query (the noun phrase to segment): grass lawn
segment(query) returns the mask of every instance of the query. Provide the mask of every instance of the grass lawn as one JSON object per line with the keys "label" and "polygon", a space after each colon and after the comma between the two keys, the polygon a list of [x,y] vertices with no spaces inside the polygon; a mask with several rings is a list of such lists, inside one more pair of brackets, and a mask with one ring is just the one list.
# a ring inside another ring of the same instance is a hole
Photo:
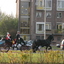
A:
{"label": "grass lawn", "polygon": [[[52,46],[52,50],[61,50],[61,49],[55,46]],[[41,47],[40,51],[44,51],[46,48],[47,47]]]}
{"label": "grass lawn", "polygon": [[52,49],[55,50],[61,50],[61,49],[55,46],[52,46]]}

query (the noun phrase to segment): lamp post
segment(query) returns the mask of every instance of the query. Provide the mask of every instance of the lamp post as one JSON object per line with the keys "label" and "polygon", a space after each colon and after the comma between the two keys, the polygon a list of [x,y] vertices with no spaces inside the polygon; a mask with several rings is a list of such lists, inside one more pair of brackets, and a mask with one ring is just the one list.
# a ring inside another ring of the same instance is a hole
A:
{"label": "lamp post", "polygon": [[46,39],[46,0],[45,0],[45,4],[44,13],[44,39]]}
{"label": "lamp post", "polygon": [[18,21],[18,30],[20,33],[20,0],[19,1],[19,6],[18,11],[19,9]]}

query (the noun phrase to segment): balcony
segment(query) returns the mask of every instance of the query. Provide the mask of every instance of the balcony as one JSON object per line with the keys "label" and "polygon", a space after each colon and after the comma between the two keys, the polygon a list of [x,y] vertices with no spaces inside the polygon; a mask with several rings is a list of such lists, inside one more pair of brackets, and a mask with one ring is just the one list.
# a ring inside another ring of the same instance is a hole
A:
{"label": "balcony", "polygon": [[64,8],[57,8],[57,11],[64,11]]}
{"label": "balcony", "polygon": [[58,29],[53,31],[55,32],[53,33],[58,34],[62,34],[64,32],[60,29]]}
{"label": "balcony", "polygon": [[19,27],[22,29],[30,29],[30,27]]}
{"label": "balcony", "polygon": [[36,6],[36,10],[44,10],[44,7]]}

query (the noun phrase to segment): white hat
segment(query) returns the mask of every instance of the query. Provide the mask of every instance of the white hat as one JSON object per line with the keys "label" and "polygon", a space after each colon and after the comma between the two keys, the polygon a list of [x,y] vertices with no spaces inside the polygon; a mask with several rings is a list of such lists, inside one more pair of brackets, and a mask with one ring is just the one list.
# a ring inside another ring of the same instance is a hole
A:
{"label": "white hat", "polygon": [[9,32],[6,33],[9,34]]}

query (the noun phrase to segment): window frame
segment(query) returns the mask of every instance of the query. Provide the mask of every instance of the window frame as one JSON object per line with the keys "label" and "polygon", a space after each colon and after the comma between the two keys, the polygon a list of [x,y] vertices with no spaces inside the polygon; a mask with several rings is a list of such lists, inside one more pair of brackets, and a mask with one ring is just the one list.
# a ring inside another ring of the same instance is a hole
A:
{"label": "window frame", "polygon": [[58,29],[62,30],[63,29],[59,27],[62,27],[62,23],[59,23],[58,21],[57,25],[57,29]]}
{"label": "window frame", "polygon": [[46,24],[48,28],[48,29],[46,27],[46,31],[47,30],[51,30],[51,22],[46,22]]}
{"label": "window frame", "polygon": [[[26,15],[26,16],[29,16],[30,15],[30,2],[27,1],[23,1],[21,2],[21,8],[20,9],[21,9],[21,16]],[[23,5],[22,2],[24,3]],[[25,3],[27,3],[25,4]],[[25,5],[24,5],[25,4]],[[27,4],[27,5],[26,5]]]}
{"label": "window frame", "polygon": [[[57,11],[64,11],[64,6],[62,7],[58,7],[58,3],[59,5],[58,1],[61,1],[59,2],[63,1],[64,1],[64,0],[57,0]],[[62,4],[61,3],[61,5],[62,5]]]}
{"label": "window frame", "polygon": [[[62,14],[63,13],[59,12],[57,12],[57,18],[61,18],[62,18]],[[61,13],[61,17],[58,15]]]}
{"label": "window frame", "polygon": [[[46,16],[47,18],[51,18],[51,15],[52,15],[51,12],[46,12]],[[48,15],[50,15],[49,17]],[[50,14],[49,14],[50,13]],[[48,15],[47,15],[48,14]]]}
{"label": "window frame", "polygon": [[[45,23],[46,22],[36,22],[36,30],[36,34],[43,34],[46,27],[44,27]],[[51,30],[51,22],[47,22],[46,24],[48,27],[49,28],[45,30]],[[38,24],[42,24],[44,29],[40,31],[38,29],[38,25],[37,27]]]}
{"label": "window frame", "polygon": [[[52,0],[44,0],[46,1],[46,10],[52,10]],[[51,4],[51,7],[47,7],[47,5],[48,1],[51,1],[50,6]],[[44,4],[44,6],[45,6],[45,5]]]}
{"label": "window frame", "polygon": [[38,29],[37,25],[40,24],[44,25],[46,23],[42,22],[36,22],[36,34],[43,34],[44,32],[44,30],[40,31],[38,31]]}
{"label": "window frame", "polygon": [[[36,11],[36,17],[39,18],[43,17],[42,16],[42,12],[40,12]],[[39,16],[38,15],[39,13]],[[38,17],[37,17],[37,16],[38,16]]]}

